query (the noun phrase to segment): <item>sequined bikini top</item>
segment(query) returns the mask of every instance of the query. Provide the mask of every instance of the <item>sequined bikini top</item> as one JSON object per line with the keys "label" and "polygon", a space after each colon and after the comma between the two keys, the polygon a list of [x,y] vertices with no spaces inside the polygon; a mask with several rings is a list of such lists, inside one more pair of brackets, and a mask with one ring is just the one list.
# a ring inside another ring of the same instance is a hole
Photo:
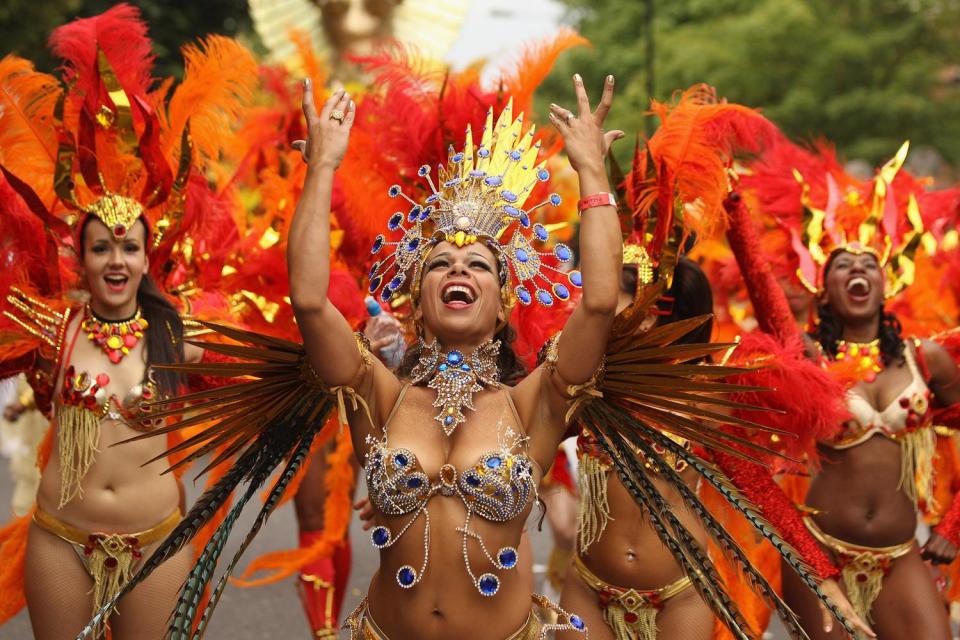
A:
{"label": "sequined bikini top", "polygon": [[[428,504],[433,497],[459,497],[466,509],[465,524],[457,530],[463,537],[465,567],[470,579],[481,594],[492,597],[499,591],[500,577],[489,571],[477,576],[466,552],[468,541],[475,540],[494,569],[509,570],[517,566],[518,552],[514,547],[504,547],[491,554],[479,534],[469,527],[474,515],[491,522],[506,522],[522,516],[537,493],[536,462],[516,449],[526,449],[527,438],[507,430],[506,439],[500,449],[486,453],[471,467],[460,471],[450,463],[442,465],[437,478],[432,479],[422,470],[414,453],[406,448],[391,448],[388,443],[388,429],[410,385],[405,385],[383,428],[383,437],[379,439],[368,436],[368,447],[364,467],[370,501],[383,513],[390,516],[411,515],[396,533],[386,526],[377,526],[372,531],[371,540],[374,547],[381,549],[394,545],[420,516],[425,517],[424,540],[424,557],[419,570],[410,565],[401,566],[395,578],[401,588],[410,588],[420,582],[428,566],[430,547],[430,520]],[[508,391],[503,389],[504,398],[517,425],[520,421]]]}
{"label": "sequined bikini top", "polygon": [[919,370],[913,350],[908,344],[904,350],[904,356],[912,376],[910,384],[882,410],[878,410],[862,395],[851,389],[848,393],[847,404],[852,417],[846,424],[844,430],[835,440],[821,443],[830,448],[837,449],[846,449],[862,444],[875,435],[879,435],[894,440],[901,440],[909,434],[932,425],[932,416],[930,410],[930,400],[931,392]]}

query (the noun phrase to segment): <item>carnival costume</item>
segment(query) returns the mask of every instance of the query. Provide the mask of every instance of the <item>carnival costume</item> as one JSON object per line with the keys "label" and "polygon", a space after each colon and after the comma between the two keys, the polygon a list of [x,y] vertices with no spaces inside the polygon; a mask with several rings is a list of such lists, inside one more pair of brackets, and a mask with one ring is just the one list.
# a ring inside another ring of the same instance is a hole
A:
{"label": "carnival costume", "polygon": [[[143,433],[153,433],[160,425],[145,403],[159,399],[158,387],[150,376],[121,395],[107,392],[112,371],[78,371],[71,360],[76,342],[87,339],[117,366],[150,331],[167,331],[176,350],[181,339],[170,326],[151,326],[139,311],[124,321],[99,319],[88,304],[79,304],[74,294],[82,228],[92,215],[121,240],[137,221],[144,223],[153,279],[165,290],[174,291],[185,281],[200,287],[219,271],[230,244],[232,219],[223,199],[209,189],[194,153],[206,159],[220,155],[220,142],[212,139],[209,131],[233,116],[251,83],[223,70],[227,58],[240,75],[252,56],[233,40],[212,36],[199,47],[186,47],[187,75],[168,101],[166,91],[151,92],[152,46],[136,9],[121,4],[100,16],[76,21],[55,31],[50,40],[54,52],[64,60],[63,87],[51,76],[35,71],[28,61],[9,55],[0,62],[3,104],[0,110],[0,162],[4,269],[0,281],[5,299],[0,327],[4,339],[0,360],[0,377],[26,371],[39,408],[52,419],[61,472],[59,506],[83,499],[82,481],[95,460],[103,420],[117,421]],[[74,546],[93,583],[93,611],[115,597],[140,562],[143,547],[165,537],[182,519],[178,510],[143,532],[84,531],[40,509],[0,530],[4,561],[2,621],[23,607],[23,544],[30,521]],[[50,435],[37,460],[43,469],[51,446]],[[194,377],[188,384],[199,389],[214,382]],[[217,246],[206,244],[207,232],[217,236]],[[103,617],[95,630],[100,634],[108,620]],[[204,361],[217,360],[216,354],[203,354]],[[224,83],[210,87],[212,75]]]}
{"label": "carnival costume", "polygon": [[[247,381],[155,404],[159,418],[182,413],[175,403],[190,402],[197,414],[160,432],[212,421],[214,425],[187,442],[198,449],[185,462],[215,449],[224,451],[210,466],[237,458],[221,479],[204,496],[124,588],[131,589],[188,541],[240,482],[247,485],[187,579],[171,621],[170,637],[191,636],[193,611],[202,610],[199,633],[203,633],[233,568],[296,474],[325,418],[336,408],[342,420],[349,402],[355,411],[367,411],[362,399],[350,387],[325,388],[308,364],[301,344],[211,323],[213,329],[236,344],[202,343],[206,348],[239,359],[240,363],[167,367],[181,371],[247,377]],[[671,434],[743,455],[726,444],[730,439],[706,405],[730,405],[721,395],[749,388],[717,381],[744,370],[725,366],[693,366],[682,364],[730,348],[724,344],[669,346],[705,320],[699,319],[642,331],[642,313],[620,322],[609,343],[606,365],[593,383],[567,390],[572,399],[568,419],[579,416],[585,429],[591,431],[638,502],[651,512],[654,525],[698,589],[740,637],[749,637],[733,601],[726,597],[704,552],[695,545],[650,482],[635,450],[662,466],[664,456],[655,447],[684,460],[724,492],[778,547],[784,544],[717,469],[664,434]],[[388,301],[417,287],[422,260],[437,241],[446,240],[459,245],[482,241],[497,257],[504,282],[503,298],[534,307],[559,306],[581,284],[578,271],[564,272],[555,265],[573,258],[570,249],[560,243],[549,248],[549,230],[535,219],[544,204],[559,204],[559,197],[545,193],[532,208],[523,206],[551,175],[537,158],[541,147],[521,117],[514,118],[508,101],[496,119],[489,109],[478,145],[469,133],[461,150],[449,150],[435,180],[429,164],[416,171],[430,188],[419,198],[410,197],[399,184],[388,187],[388,196],[408,203],[388,219],[388,233],[374,240],[370,290]],[[414,521],[424,521],[424,553],[419,562],[399,567],[394,575],[398,588],[414,588],[429,569],[430,538],[429,507],[431,499],[459,499],[467,507],[465,523],[457,532],[464,544],[480,548],[487,562],[477,568],[465,557],[464,574],[480,594],[494,598],[518,560],[516,548],[488,549],[470,522],[475,517],[501,522],[520,516],[535,496],[537,471],[525,453],[523,424],[509,424],[499,447],[468,468],[445,467],[437,478],[427,477],[418,467],[415,452],[392,448],[386,434],[372,441],[364,464],[372,501],[385,511],[407,519],[399,528],[377,526],[370,535],[374,546],[387,547],[406,534]],[[470,417],[473,392],[502,385],[489,359],[497,347],[492,343],[471,354],[448,352],[424,343],[422,360],[412,376],[436,391],[434,427],[450,433]],[[399,74],[392,77],[408,101],[389,118],[369,120],[397,156],[444,139],[445,131],[431,126],[437,137],[410,137],[407,127],[419,124],[415,116],[429,109]],[[213,589],[210,603],[204,610],[199,604],[234,522],[259,485],[280,465],[284,465],[249,535]],[[478,105],[472,87],[450,82],[442,99],[460,102],[467,113]],[[348,154],[340,173],[363,177],[366,190],[379,172],[347,171],[348,164],[383,156]],[[749,573],[795,630],[798,623],[757,573]],[[358,633],[375,632],[376,626],[363,607],[351,618]],[[720,528],[711,528],[728,552],[742,560],[744,556]],[[578,617],[561,613],[562,628],[577,630],[584,626]],[[725,416],[722,422],[765,430],[755,423]],[[685,406],[691,390],[713,394]],[[637,308],[646,309],[660,292],[653,291]],[[506,422],[518,422],[504,399]],[[365,363],[370,361],[362,340],[357,342]],[[93,619],[92,626],[115,604],[114,600]],[[360,133],[366,118],[362,112],[356,117]],[[359,134],[357,145],[372,144]]]}
{"label": "carnival costume", "polygon": [[[790,234],[792,248],[798,258],[797,278],[810,292],[822,292],[824,267],[835,253],[872,254],[886,274],[886,299],[895,296],[914,281],[918,249],[935,249],[935,244],[924,228],[924,219],[936,220],[936,199],[927,198],[920,183],[901,169],[907,154],[907,144],[879,170],[876,178],[864,184],[847,176],[828,150],[821,148],[817,154],[795,147],[782,138],[742,177],[743,188],[756,197],[761,211],[776,218]],[[920,341],[904,341],[903,353],[912,381],[882,412],[850,388],[859,381],[871,382],[884,367],[876,344],[852,345],[840,340],[832,352],[822,351],[821,362],[847,389],[844,394],[848,415],[831,434],[824,431],[817,440],[821,446],[833,449],[853,448],[878,434],[900,444],[901,461],[900,489],[920,508],[929,508],[934,496],[934,458],[938,444],[933,425],[955,425],[955,407],[933,409]],[[915,548],[914,539],[890,547],[874,548],[848,543],[824,532],[815,522],[816,512],[805,508],[803,524],[824,547],[832,552],[839,567],[832,572],[842,578],[853,607],[866,621],[892,562]],[[787,306],[778,285],[759,263],[754,243],[747,243],[736,253],[762,327],[796,327],[785,319],[771,323],[771,311]],[[958,501],[952,500],[936,531],[956,545],[957,541]],[[744,203],[740,202],[731,207],[742,240],[755,232]],[[815,466],[819,459],[815,450],[808,452],[808,460]]]}
{"label": "carnival costume", "polygon": [[[752,576],[759,576],[748,559],[754,543],[742,540],[743,556],[729,550],[741,548],[680,475],[691,468],[696,469],[745,520],[752,536],[754,528],[766,537],[794,571],[816,592],[820,579],[831,577],[829,561],[797,519],[791,519],[771,478],[771,470],[757,461],[776,462],[766,449],[782,439],[791,445],[789,455],[814,441],[810,433],[824,428],[810,414],[842,415],[822,399],[835,390],[816,367],[776,345],[764,344],[758,352],[731,347],[723,359],[748,365],[763,363],[761,370],[733,377],[728,382],[777,388],[804,388],[809,394],[745,393],[750,388],[733,389],[733,397],[745,406],[726,405],[737,418],[757,421],[768,430],[738,429],[739,438],[722,443],[680,437],[668,428],[645,448],[632,451],[647,473],[676,487],[686,505],[702,519],[721,558],[716,562],[737,567],[724,574],[735,577],[739,567],[748,566]],[[624,221],[624,263],[637,269],[638,287],[636,303],[621,313],[624,317],[667,314],[674,301],[665,295],[651,297],[651,287],[666,291],[675,265],[691,232],[706,238],[726,220],[723,207],[728,190],[728,167],[738,150],[751,150],[762,141],[769,124],[754,111],[738,105],[720,104],[711,88],[696,85],[672,104],[653,103],[662,124],[643,148],[637,147],[631,172],[617,177],[627,209]],[[657,614],[665,603],[702,579],[676,551],[677,542],[660,534],[665,547],[671,550],[686,575],[660,589],[641,591],[600,581],[581,558],[600,540],[610,516],[606,495],[609,475],[616,467],[591,430],[583,430],[578,441],[581,498],[574,569],[596,594],[605,620],[618,639],[655,639]],[[793,635],[805,637],[789,611],[780,608],[773,590],[761,576],[752,586],[769,607],[772,602]],[[735,634],[751,633],[751,626],[741,619],[739,628],[731,627],[709,594],[703,597],[716,610],[718,619]],[[700,390],[695,384],[676,395],[678,410]],[[785,420],[776,413],[748,411],[745,405],[761,406],[790,416]],[[711,413],[708,418],[717,425],[724,425],[723,414]],[[696,547],[694,537],[688,533],[675,538]],[[705,345],[689,344],[684,347],[693,351]]]}

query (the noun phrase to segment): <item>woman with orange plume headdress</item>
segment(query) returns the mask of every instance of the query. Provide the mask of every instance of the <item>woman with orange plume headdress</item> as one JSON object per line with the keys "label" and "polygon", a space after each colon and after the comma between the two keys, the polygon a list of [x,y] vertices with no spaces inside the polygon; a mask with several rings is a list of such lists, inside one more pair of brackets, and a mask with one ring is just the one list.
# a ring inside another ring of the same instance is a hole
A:
{"label": "woman with orange plume headdress", "polygon": [[[844,173],[830,151],[822,147],[814,154],[780,139],[753,165],[742,181],[766,213],[775,215],[791,234],[791,245],[798,258],[798,280],[819,298],[818,319],[809,343],[815,358],[847,384],[845,399],[850,416],[835,434],[823,433],[809,459],[817,468],[805,500],[804,524],[831,558],[859,615],[871,621],[881,637],[950,638],[950,626],[923,558],[938,562],[951,561],[957,554],[959,501],[955,500],[925,546],[919,549],[914,538],[917,507],[930,499],[936,438],[933,424],[953,422],[953,408],[960,397],[957,366],[944,349],[933,341],[904,340],[899,320],[885,309],[884,302],[915,281],[917,250],[930,243],[923,222],[936,217],[930,206],[922,213],[919,202],[925,200],[922,185],[903,170],[907,144],[868,181],[857,181]],[[738,257],[761,325],[777,333],[792,330],[793,324],[776,311],[785,301],[752,247],[749,216],[739,202],[731,207],[731,216],[741,220],[730,242],[739,241]],[[785,573],[783,589],[813,638],[838,637],[819,630],[816,607],[792,576]]]}
{"label": "woman with orange plume headdress", "polygon": [[[101,15],[71,23],[54,31],[50,45],[63,62],[63,85],[14,55],[0,60],[0,214],[3,304],[0,377],[25,371],[34,389],[38,407],[51,417],[51,431],[39,458],[43,476],[32,513],[0,530],[2,620],[8,619],[26,602],[36,638],[65,638],[80,632],[89,616],[116,595],[139,565],[144,552],[182,522],[182,496],[175,475],[163,475],[164,443],[151,439],[115,448],[111,446],[159,428],[163,420],[150,415],[142,403],[179,392],[187,383],[205,384],[159,368],[166,364],[210,360],[213,356],[185,341],[184,321],[165,293],[187,280],[211,282],[236,234],[228,200],[210,191],[194,157],[218,159],[227,123],[250,92],[252,56],[235,42],[216,36],[185,50],[188,74],[167,103],[170,82],[153,89],[151,44],[136,8],[122,4]],[[99,621],[97,634],[109,627],[114,638],[159,637],[166,627],[166,604],[174,604],[178,587],[188,574],[190,553],[182,550],[146,585],[122,600],[122,613]]]}
{"label": "woman with orange plume headdress", "polygon": [[[730,442],[713,441],[705,434],[696,435],[704,446],[695,450],[689,439],[660,436],[637,450],[647,456],[648,492],[659,495],[659,506],[638,509],[631,497],[630,479],[613,472],[615,459],[588,429],[579,438],[581,503],[577,555],[566,581],[561,604],[580,609],[596,637],[623,640],[651,640],[655,638],[711,638],[715,618],[736,637],[754,637],[756,617],[740,593],[739,571],[745,572],[759,599],[776,609],[793,637],[805,637],[797,621],[749,558],[755,530],[771,542],[808,587],[827,602],[828,593],[840,620],[861,628],[835,582],[820,583],[824,577],[808,565],[810,551],[780,526],[787,524],[770,512],[771,500],[753,490],[757,477],[745,482],[741,470],[769,451],[770,430],[748,430],[769,439],[757,444],[741,436]],[[719,103],[710,87],[698,86],[686,92],[673,105],[653,104],[661,126],[643,148],[638,145],[631,172],[621,180],[627,206],[624,221],[624,283],[621,295],[621,321],[660,326],[675,322],[689,327],[677,343],[691,353],[710,341],[713,300],[708,279],[696,263],[684,256],[689,235],[707,236],[724,223],[723,204],[729,189],[728,167],[737,151],[752,148],[769,133],[770,125],[753,111],[740,106]],[[701,476],[717,491],[719,505],[746,522],[749,537],[734,538],[721,521],[698,499],[696,487]],[[783,435],[785,427],[762,413],[744,414],[745,406],[727,402],[708,413],[713,427],[740,425],[748,417]],[[670,426],[703,389],[695,386],[675,392],[669,412],[649,416],[652,425]],[[714,566],[691,566],[690,558],[703,555],[709,539],[722,554]],[[786,407],[770,394],[752,394],[750,404],[795,410],[801,402]],[[656,512],[668,510],[676,514],[668,529],[657,524]],[[665,448],[667,460],[653,465],[648,455]],[[781,374],[789,368],[777,361],[776,368]],[[757,374],[742,375],[741,385]],[[724,584],[719,572],[735,581]],[[770,485],[769,470],[761,469]]]}

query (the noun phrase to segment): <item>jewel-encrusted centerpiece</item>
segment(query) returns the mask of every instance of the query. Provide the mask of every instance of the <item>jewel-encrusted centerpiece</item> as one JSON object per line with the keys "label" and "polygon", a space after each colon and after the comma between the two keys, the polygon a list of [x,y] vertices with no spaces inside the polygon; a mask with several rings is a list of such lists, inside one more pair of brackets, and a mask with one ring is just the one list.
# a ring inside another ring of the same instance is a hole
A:
{"label": "jewel-encrusted centerpiece", "polygon": [[[414,201],[397,184],[389,188],[388,195],[405,199],[411,207],[407,212],[397,211],[390,216],[386,227],[395,241],[382,234],[375,239],[371,252],[377,259],[370,269],[370,294],[380,290],[380,299],[387,301],[419,282],[424,259],[435,244],[445,240],[460,247],[482,241],[496,254],[501,266],[501,273],[511,281],[503,283],[524,306],[535,301],[547,307],[571,297],[570,286],[581,287],[582,279],[579,271],[565,272],[558,267],[573,260],[573,250],[561,243],[551,245],[547,226],[533,221],[537,210],[548,205],[559,206],[562,198],[554,193],[538,204],[525,209],[524,205],[539,183],[549,180],[546,162],[538,159],[541,145],[534,137],[534,126],[524,131],[523,115],[512,118],[512,100],[502,111],[494,124],[492,108],[488,113],[480,144],[475,147],[470,126],[466,131],[463,151],[449,150],[447,163],[438,167],[435,184],[430,165],[421,165],[417,174],[429,184],[430,194],[421,202]],[[534,245],[549,246],[549,250],[541,251]]]}
{"label": "jewel-encrusted centerpiece", "polygon": [[429,345],[420,340],[420,359],[411,373],[411,382],[418,384],[429,378],[428,387],[437,392],[432,406],[442,409],[435,417],[446,435],[450,436],[458,426],[466,420],[462,409],[473,409],[472,396],[487,386],[499,386],[499,373],[496,363],[500,348],[500,341],[489,340],[480,345],[466,357],[461,351],[453,350],[443,353],[436,338]]}

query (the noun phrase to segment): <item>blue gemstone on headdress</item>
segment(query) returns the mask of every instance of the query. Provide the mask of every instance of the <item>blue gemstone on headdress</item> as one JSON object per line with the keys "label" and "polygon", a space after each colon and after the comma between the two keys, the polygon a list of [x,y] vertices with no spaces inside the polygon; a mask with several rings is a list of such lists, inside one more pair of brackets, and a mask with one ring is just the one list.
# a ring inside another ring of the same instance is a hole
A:
{"label": "blue gemstone on headdress", "polygon": [[457,177],[458,178],[453,178],[449,180],[444,183],[444,187],[451,187],[461,182],[461,178]]}
{"label": "blue gemstone on headdress", "polygon": [[576,270],[569,272],[568,279],[571,284],[576,287],[582,287],[582,275],[580,271]]}
{"label": "blue gemstone on headdress", "polygon": [[419,245],[420,238],[414,237],[408,241],[406,245],[407,251],[412,252],[416,250]]}
{"label": "blue gemstone on headdress", "polygon": [[563,244],[557,244],[554,249],[554,255],[562,262],[567,262],[571,260],[573,256],[572,251],[567,245]]}
{"label": "blue gemstone on headdress", "polygon": [[387,286],[392,290],[398,290],[402,285],[404,281],[405,277],[403,274],[399,274],[393,278]]}
{"label": "blue gemstone on headdress", "polygon": [[496,594],[500,587],[499,579],[493,574],[488,573],[482,575],[478,580],[477,585],[481,594],[485,596],[492,596]]}
{"label": "blue gemstone on headdress", "polygon": [[554,283],[552,289],[554,294],[558,299],[562,300],[566,300],[570,297],[570,293],[566,286],[561,283]]}
{"label": "blue gemstone on headdress", "polygon": [[423,208],[420,214],[420,220],[423,221],[427,219],[433,211],[433,207],[429,206]]}
{"label": "blue gemstone on headdress", "polygon": [[544,181],[548,180],[550,176],[549,172],[545,169],[540,169],[537,173],[537,177],[540,181]]}
{"label": "blue gemstone on headdress", "polygon": [[393,296],[394,292],[389,286],[385,286],[381,292],[380,297],[381,301],[385,302],[389,302]]}
{"label": "blue gemstone on headdress", "polygon": [[453,162],[458,163],[462,161],[464,157],[464,153],[460,152],[453,155],[452,160]]}
{"label": "blue gemstone on headdress", "polygon": [[471,170],[468,175],[471,177],[476,178],[482,177],[486,175],[486,172],[481,170]]}
{"label": "blue gemstone on headdress", "polygon": [[373,293],[379,288],[382,281],[382,276],[378,276],[371,278],[371,280],[368,289],[370,293]]}
{"label": "blue gemstone on headdress", "polygon": [[371,248],[371,254],[375,254],[379,252],[383,246],[385,239],[383,235],[378,235],[375,239]]}
{"label": "blue gemstone on headdress", "polygon": [[481,482],[480,478],[475,475],[466,475],[466,482],[471,486],[475,488],[480,486]]}
{"label": "blue gemstone on headdress", "polygon": [[521,285],[515,288],[515,293],[519,301],[524,305],[529,305],[532,301],[531,295],[527,289]]}
{"label": "blue gemstone on headdress", "polygon": [[427,163],[418,168],[418,174],[420,177],[424,177],[430,173],[430,167]]}
{"label": "blue gemstone on headdress", "polygon": [[534,225],[533,230],[534,235],[541,241],[546,241],[549,236],[548,232],[542,224],[538,223]]}
{"label": "blue gemstone on headdress", "polygon": [[446,358],[448,363],[455,366],[459,365],[463,360],[463,354],[460,352],[455,350],[448,353]]}
{"label": "blue gemstone on headdress", "polygon": [[435,193],[433,193],[425,199],[425,202],[429,203],[433,203],[434,202],[439,198],[439,194]]}
{"label": "blue gemstone on headdress", "polygon": [[524,249],[517,248],[514,255],[517,260],[522,263],[526,263],[529,259],[529,255],[527,253]]}
{"label": "blue gemstone on headdress", "polygon": [[371,533],[371,540],[374,547],[382,548],[388,544],[390,540],[391,534],[389,529],[383,526],[377,526]]}
{"label": "blue gemstone on headdress", "polygon": [[496,469],[500,467],[502,463],[502,459],[498,456],[493,456],[488,458],[486,462],[486,466],[491,469]]}
{"label": "blue gemstone on headdress", "polygon": [[376,261],[372,265],[368,274],[368,278],[374,278],[375,275],[379,269],[380,265],[380,261]]}
{"label": "blue gemstone on headdress", "polygon": [[402,468],[406,466],[409,461],[407,457],[403,453],[399,453],[394,456],[394,462],[397,467]]}
{"label": "blue gemstone on headdress", "polygon": [[500,191],[500,196],[504,201],[512,203],[517,201],[518,197],[512,191],[506,190]]}
{"label": "blue gemstone on headdress", "polygon": [[501,208],[504,212],[513,217],[519,217],[521,213],[520,209],[510,205],[505,205]]}
{"label": "blue gemstone on headdress", "polygon": [[388,195],[391,197],[397,197],[401,192],[401,187],[398,185],[392,185],[388,190]]}
{"label": "blue gemstone on headdress", "polygon": [[398,584],[404,588],[408,588],[412,586],[416,579],[416,573],[412,566],[404,565],[398,571],[396,575]]}
{"label": "blue gemstone on headdress", "polygon": [[511,159],[515,161],[519,161],[521,159],[522,155],[520,151],[518,150],[514,150],[509,153]]}
{"label": "blue gemstone on headdress", "polygon": [[422,479],[418,477],[412,477],[407,480],[407,484],[408,488],[415,489],[420,488],[423,483]]}
{"label": "blue gemstone on headdress", "polygon": [[494,187],[500,186],[503,182],[502,177],[498,176],[489,176],[484,179],[484,182],[487,186]]}
{"label": "blue gemstone on headdress", "polygon": [[558,194],[554,193],[549,196],[549,200],[552,205],[554,206],[558,206],[561,204],[562,200],[560,196]]}
{"label": "blue gemstone on headdress", "polygon": [[451,426],[454,422],[455,418],[449,415],[444,417],[443,422],[444,426]]}
{"label": "blue gemstone on headdress", "polygon": [[529,228],[531,223],[530,216],[525,212],[521,214],[519,220],[521,225],[525,228]]}
{"label": "blue gemstone on headdress", "polygon": [[552,306],[553,302],[554,302],[553,297],[548,291],[542,289],[538,289],[536,293],[537,301],[546,306]]}
{"label": "blue gemstone on headdress", "polygon": [[416,221],[420,214],[422,209],[419,205],[415,205],[409,210],[407,218],[408,222],[412,222]]}
{"label": "blue gemstone on headdress", "polygon": [[585,624],[582,619],[578,615],[572,614],[569,618],[570,624],[577,630],[582,632],[585,628]]}
{"label": "blue gemstone on headdress", "polygon": [[480,158],[485,158],[489,157],[490,153],[491,152],[487,149],[482,147],[478,149],[477,154]]}
{"label": "blue gemstone on headdress", "polygon": [[499,551],[497,556],[500,566],[506,569],[512,568],[517,565],[518,556],[516,550],[510,547],[504,547]]}
{"label": "blue gemstone on headdress", "polygon": [[392,230],[396,230],[400,225],[403,221],[404,217],[401,212],[395,212],[389,219],[387,225],[388,229]]}

